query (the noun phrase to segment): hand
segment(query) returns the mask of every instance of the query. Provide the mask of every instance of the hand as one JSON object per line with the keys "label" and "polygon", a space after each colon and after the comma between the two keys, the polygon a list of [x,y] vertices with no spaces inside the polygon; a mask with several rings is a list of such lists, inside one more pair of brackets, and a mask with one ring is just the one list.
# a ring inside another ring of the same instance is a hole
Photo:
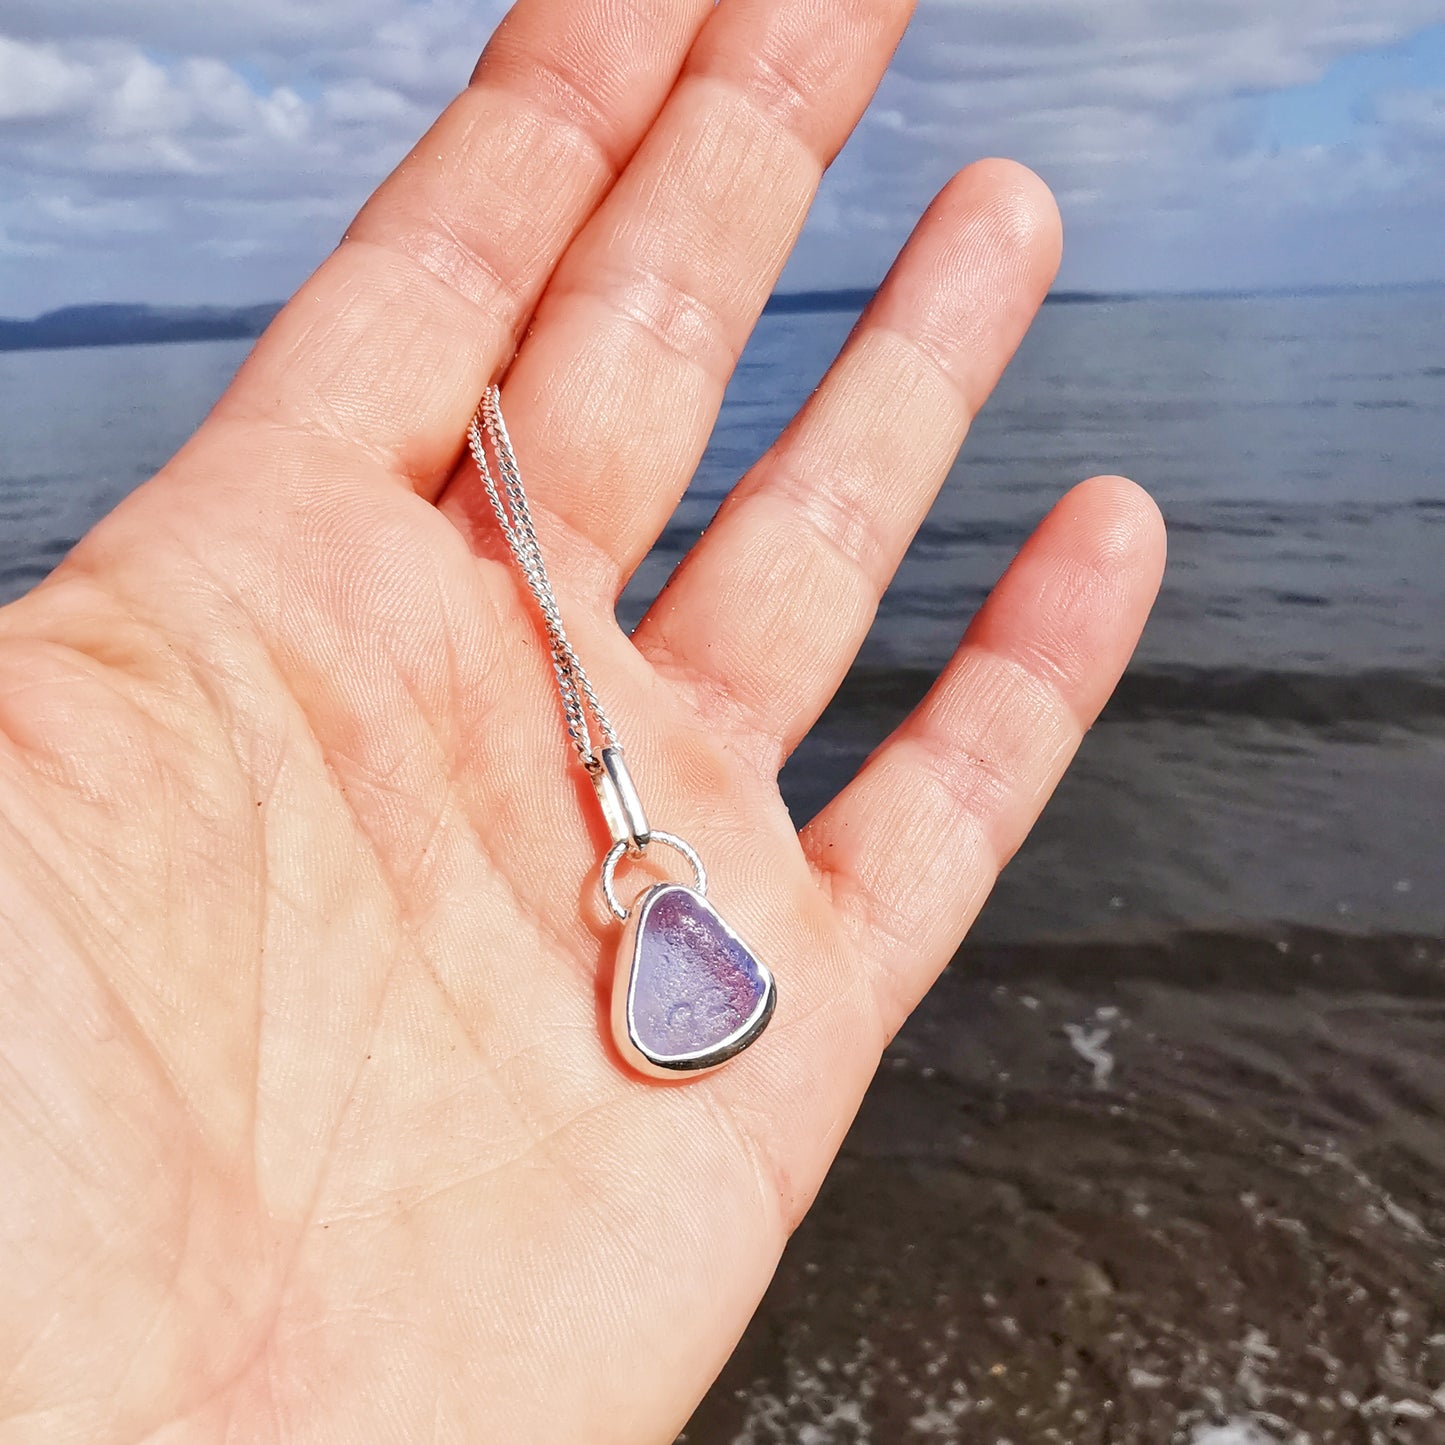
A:
{"label": "hand", "polygon": [[[790,248],[821,171],[860,115],[906,20],[903,0],[520,0],[458,98],[271,327],[198,434],[33,593],[0,614],[0,1441],[666,1443],[725,1361],[841,1140],[885,1043],[949,957],[1124,666],[1158,581],[1163,541],[1154,507],[1128,482],[1097,479],[1070,493],[1032,537],[921,707],[800,837],[779,798],[776,773],[842,678],[892,571],[1055,271],[1059,228],[1047,190],[1022,168],[991,161],[966,170],[938,197],[825,381],[775,447],[748,473],[632,639],[614,623],[613,600],[673,510],[702,452],[730,370]],[[536,613],[507,558],[461,439],[480,389],[508,363],[503,399],[568,627],[624,738],[654,821],[700,848],[720,907],[777,973],[781,1004],[763,1040],[720,1072],[677,1088],[640,1081],[620,1066],[604,1022],[616,930],[596,887],[605,834],[565,738]]]}

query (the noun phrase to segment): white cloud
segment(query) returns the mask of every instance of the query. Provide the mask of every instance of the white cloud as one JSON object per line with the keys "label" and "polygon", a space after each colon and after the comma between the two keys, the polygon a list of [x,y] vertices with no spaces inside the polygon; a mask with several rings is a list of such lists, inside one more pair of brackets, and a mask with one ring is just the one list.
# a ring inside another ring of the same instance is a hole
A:
{"label": "white cloud", "polygon": [[[849,235],[876,235],[900,245],[918,210],[956,167],[979,154],[1010,154],[1039,170],[1058,194],[1067,224],[1065,283],[1118,289],[1384,280],[1440,271],[1417,215],[1423,203],[1445,213],[1444,140],[1428,155],[1417,137],[1429,131],[1434,112],[1428,98],[1362,129],[1358,144],[1322,150],[1274,148],[1252,121],[1257,96],[1318,81],[1333,62],[1360,50],[1394,44],[1442,15],[1436,0],[1314,0],[1311,6],[1252,0],[1018,0],[982,7],[969,0],[925,2],[869,115],[826,183],[827,205],[816,218],[816,244],[806,244],[791,273],[797,285],[843,282],[856,262],[839,243]],[[1293,233],[1306,224],[1327,229],[1343,216],[1358,228],[1363,210],[1386,232],[1392,207],[1401,213],[1372,270],[1361,271],[1358,245],[1331,259],[1328,243],[1284,250],[1258,231],[1267,220]],[[1400,138],[1411,128],[1418,140],[1405,155]]]}
{"label": "white cloud", "polygon": [[84,94],[88,76],[86,68],[67,59],[58,46],[51,44],[30,44],[0,36],[0,122],[34,119],[62,114],[79,101]]}
{"label": "white cloud", "polygon": [[242,4],[197,3],[191,0],[50,0],[7,0],[3,20],[8,33],[24,40],[81,37],[116,40],[178,52],[232,54],[334,46],[339,36],[368,32],[397,11],[393,0],[247,0]]}
{"label": "white cloud", "polygon": [[416,119],[413,106],[398,90],[383,86],[368,78],[359,78],[353,81],[344,81],[328,88],[323,96],[323,110],[328,119],[342,126],[369,125],[412,125]]}
{"label": "white cloud", "polygon": [[153,210],[138,202],[124,199],[108,201],[76,201],[68,194],[52,192],[35,201],[35,210],[38,215],[55,226],[57,232],[62,235],[108,238],[120,235],[152,234],[158,229],[159,219]]}
{"label": "white cloud", "polygon": [[[1433,0],[1138,0],[926,0],[869,116],[827,182],[789,283],[850,283],[876,278],[926,200],[957,166],[980,154],[1013,154],[1041,171],[1059,193],[1071,237],[1065,278],[1074,285],[1195,285],[1348,278],[1371,264],[1380,280],[1429,263],[1422,216],[1445,217],[1445,92],[1416,91],[1382,98],[1355,144],[1324,149],[1274,147],[1256,124],[1255,96],[1316,81],[1338,57],[1393,43],[1442,16]],[[481,43],[504,9],[501,0],[253,0],[233,7],[158,0],[6,0],[0,34],[0,249],[11,259],[0,273],[0,313],[95,297],[243,301],[282,294],[327,250],[357,205],[467,77]],[[1370,222],[1390,229],[1391,252],[1368,247]]]}

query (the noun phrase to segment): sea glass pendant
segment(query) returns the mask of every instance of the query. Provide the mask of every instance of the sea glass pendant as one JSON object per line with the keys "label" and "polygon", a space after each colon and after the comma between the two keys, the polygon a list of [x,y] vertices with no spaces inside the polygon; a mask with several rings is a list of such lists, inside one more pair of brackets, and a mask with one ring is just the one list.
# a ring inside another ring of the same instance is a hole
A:
{"label": "sea glass pendant", "polygon": [[[593,786],[612,843],[602,861],[599,881],[608,910],[625,926],[614,979],[612,1019],[617,1046],[627,1062],[642,1073],[663,1078],[697,1076],[736,1055],[762,1033],[775,1007],[774,978],[707,902],[707,873],[697,852],[684,839],[651,827],[618,738],[566,633],[538,541],[514,451],[502,417],[500,390],[494,382],[485,391],[468,430],[468,444],[502,533],[541,614],[568,735]],[[628,907],[615,891],[615,871],[624,857],[642,859],[654,842],[677,851],[693,866],[694,885],[654,884]],[[488,442],[497,461],[495,472],[488,455]]]}
{"label": "sea glass pendant", "polygon": [[652,1077],[673,1078],[697,1074],[722,1064],[752,1043],[767,1025],[776,1004],[776,988],[772,974],[727,925],[700,890],[678,884],[666,883],[650,886],[632,906],[619,950],[612,999],[612,1023],[618,1049],[633,1068]]}

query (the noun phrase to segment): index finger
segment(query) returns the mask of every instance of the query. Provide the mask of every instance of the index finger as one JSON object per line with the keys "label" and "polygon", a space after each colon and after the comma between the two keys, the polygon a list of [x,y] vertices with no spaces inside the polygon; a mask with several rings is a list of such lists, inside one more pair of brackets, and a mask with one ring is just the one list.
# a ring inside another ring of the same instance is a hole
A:
{"label": "index finger", "polygon": [[213,414],[216,420],[266,421],[335,438],[432,495],[453,466],[476,398],[510,350],[555,263],[611,186],[660,108],[704,19],[714,7],[705,0],[518,0],[487,46],[469,84],[366,204],[339,245],[272,322]]}

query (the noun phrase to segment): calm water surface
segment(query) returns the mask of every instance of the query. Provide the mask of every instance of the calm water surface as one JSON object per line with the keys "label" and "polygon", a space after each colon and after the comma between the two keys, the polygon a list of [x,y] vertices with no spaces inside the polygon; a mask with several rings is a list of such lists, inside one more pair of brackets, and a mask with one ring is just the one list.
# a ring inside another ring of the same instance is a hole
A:
{"label": "calm water surface", "polygon": [[[1049,307],[985,415],[913,548],[841,697],[789,764],[784,789],[800,821],[823,803],[920,695],[1012,551],[1066,485],[1096,471],[1124,471],[1150,486],[1170,522],[1171,559],[1162,599],[1129,677],[953,967],[890,1053],[838,1166],[731,1366],[682,1437],[693,1445],[895,1442],[1445,1442],[1445,448],[1445,292],[1282,300],[1164,301]],[[163,462],[204,413],[246,349],[239,342],[0,356],[0,595],[13,595],[48,571],[86,524]],[[623,601],[633,620],[743,470],[815,383],[853,317],[823,313],[766,317],[743,360],[705,462],[670,527]]]}

